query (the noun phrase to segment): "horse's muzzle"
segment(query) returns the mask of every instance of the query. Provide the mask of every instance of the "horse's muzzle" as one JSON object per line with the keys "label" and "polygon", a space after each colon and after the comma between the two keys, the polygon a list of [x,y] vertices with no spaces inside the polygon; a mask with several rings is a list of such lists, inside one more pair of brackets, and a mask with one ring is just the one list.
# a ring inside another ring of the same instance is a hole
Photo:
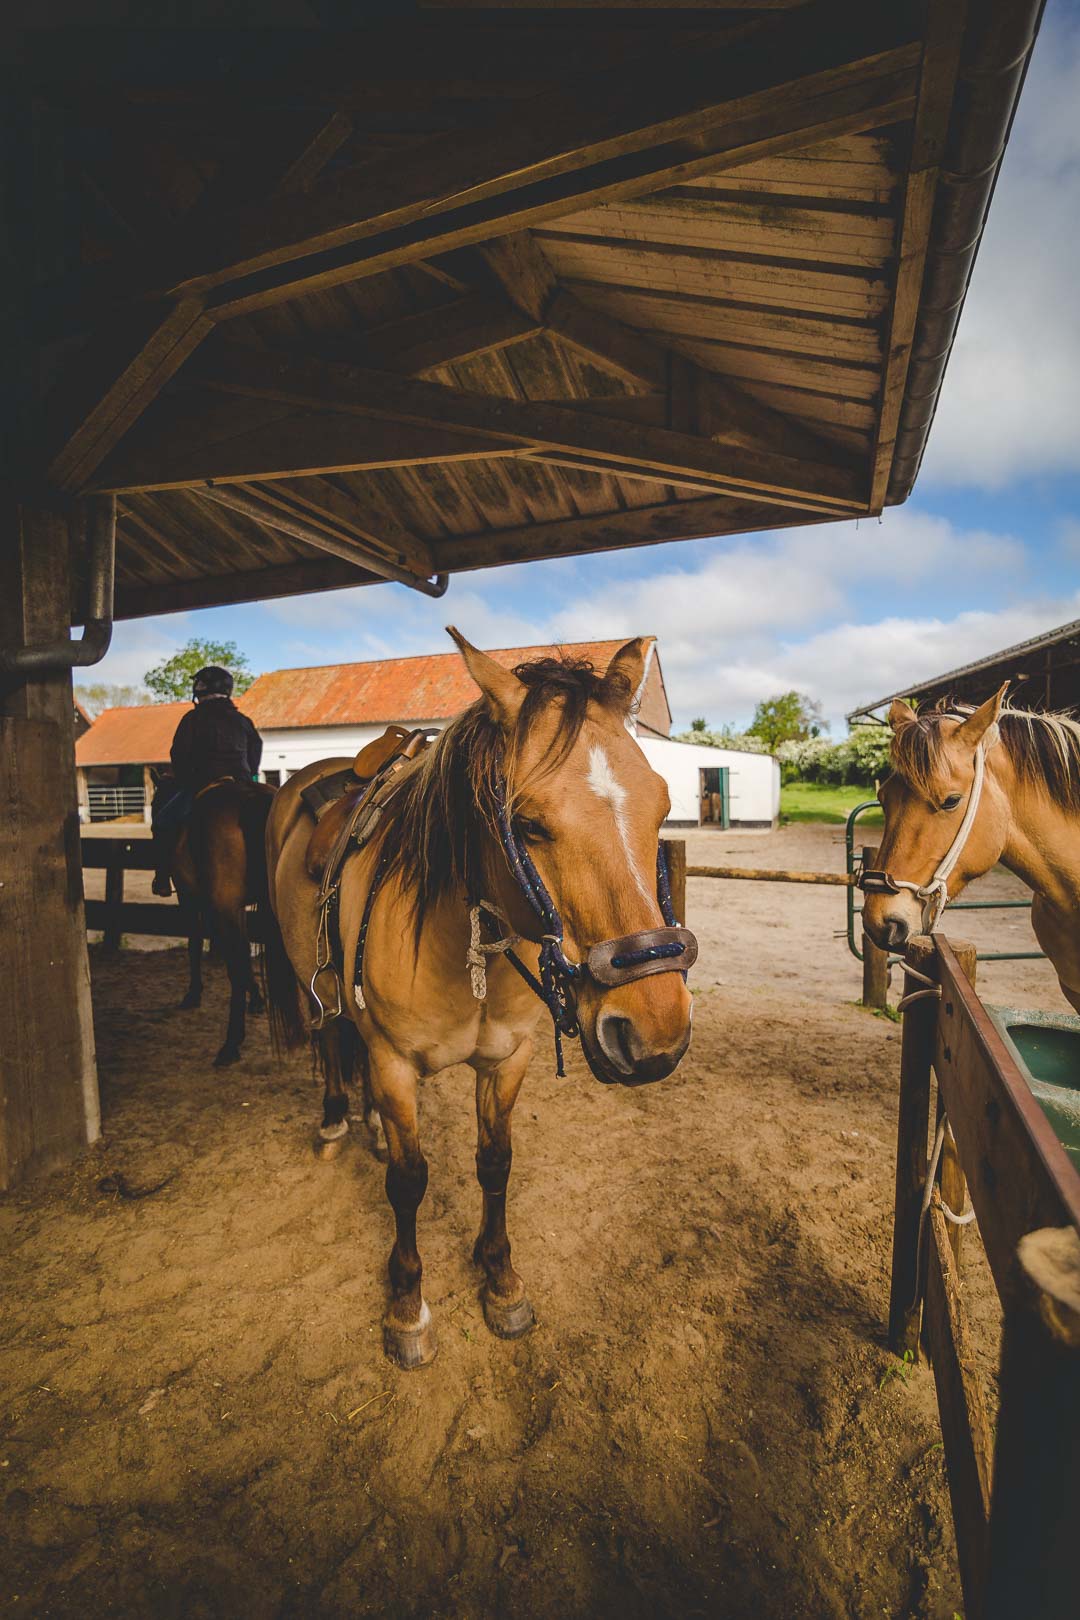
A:
{"label": "horse's muzzle", "polygon": [[664,1079],[674,1072],[689,1046],[691,1035],[691,1023],[688,1019],[684,1035],[676,1048],[660,1052],[645,1050],[630,1018],[618,1012],[602,1010],[596,1020],[595,1035],[591,1038],[582,1028],[581,1037],[582,1048],[591,1072],[601,1083],[634,1086],[648,1084]]}

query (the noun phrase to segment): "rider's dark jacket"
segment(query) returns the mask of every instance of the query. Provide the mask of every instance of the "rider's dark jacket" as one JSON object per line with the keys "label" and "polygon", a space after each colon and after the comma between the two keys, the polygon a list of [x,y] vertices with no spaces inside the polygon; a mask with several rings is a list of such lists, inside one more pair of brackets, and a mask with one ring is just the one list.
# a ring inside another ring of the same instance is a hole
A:
{"label": "rider's dark jacket", "polygon": [[171,754],[176,784],[195,793],[217,778],[226,777],[249,780],[259,771],[263,744],[258,732],[249,718],[236,708],[230,698],[214,696],[203,699],[181,719],[174,736]]}

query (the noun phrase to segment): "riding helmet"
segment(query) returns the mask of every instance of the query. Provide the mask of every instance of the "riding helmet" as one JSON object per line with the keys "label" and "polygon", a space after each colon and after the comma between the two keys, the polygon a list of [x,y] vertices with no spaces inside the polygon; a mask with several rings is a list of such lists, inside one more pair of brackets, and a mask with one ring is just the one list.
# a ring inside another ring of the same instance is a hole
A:
{"label": "riding helmet", "polygon": [[226,669],[220,666],[206,666],[195,675],[193,683],[193,697],[196,702],[205,697],[215,695],[230,697],[233,691],[234,683],[233,675]]}

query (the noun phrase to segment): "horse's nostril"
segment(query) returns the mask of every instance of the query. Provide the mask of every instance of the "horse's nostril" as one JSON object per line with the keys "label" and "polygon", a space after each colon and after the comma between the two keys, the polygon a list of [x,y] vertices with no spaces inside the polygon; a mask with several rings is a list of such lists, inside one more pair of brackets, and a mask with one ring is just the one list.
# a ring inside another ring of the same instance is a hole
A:
{"label": "horse's nostril", "polygon": [[597,1022],[597,1039],[603,1053],[621,1074],[631,1074],[635,1065],[633,1024],[629,1018],[615,1013],[603,1012]]}
{"label": "horse's nostril", "polygon": [[908,923],[900,917],[887,917],[885,923],[885,941],[887,949],[895,949],[905,944],[909,933]]}

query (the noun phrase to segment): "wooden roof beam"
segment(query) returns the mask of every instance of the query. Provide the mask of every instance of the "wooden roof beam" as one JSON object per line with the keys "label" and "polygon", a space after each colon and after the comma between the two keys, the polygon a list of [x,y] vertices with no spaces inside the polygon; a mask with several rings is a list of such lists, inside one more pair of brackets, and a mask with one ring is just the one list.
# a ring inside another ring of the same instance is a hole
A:
{"label": "wooden roof beam", "polygon": [[431,548],[437,568],[451,572],[498,566],[539,558],[577,555],[733,533],[741,533],[828,520],[794,513],[790,508],[714,494],[700,500],[667,502],[651,506],[569,518],[514,528],[460,536],[434,542]]}
{"label": "wooden roof beam", "polygon": [[807,508],[840,512],[866,510],[856,472],[833,461],[811,463],[787,455],[723,445],[700,435],[619,419],[620,401],[606,402],[608,414],[593,414],[593,409],[464,393],[412,378],[221,343],[192,362],[200,383],[227,393],[291,403],[301,408],[349,413],[407,427],[485,436],[516,450],[566,452],[606,463],[608,472],[617,473],[620,465],[652,469],[656,476],[688,474],[726,492]]}
{"label": "wooden roof beam", "polygon": [[196,489],[208,482],[258,482],[283,478],[311,478],[329,474],[516,455],[517,448],[489,435],[426,429],[340,412],[282,409],[271,417],[234,397],[228,399],[231,429],[214,433],[208,428],[209,406],[226,398],[206,390],[189,390],[159,401],[130,436],[99,468],[90,485],[96,491]]}
{"label": "wooden roof beam", "polygon": [[[694,360],[585,304],[558,283],[542,249],[526,231],[476,250],[474,256],[496,280],[503,293],[542,321],[548,331],[620,378],[666,394],[669,404],[669,425],[752,450],[774,451],[813,461],[844,460],[835,445],[759,401],[733,381],[703,367]],[[450,258],[454,268],[468,270],[468,256]]]}
{"label": "wooden roof beam", "polygon": [[329,555],[293,563],[186,579],[178,578],[154,584],[118,584],[116,588],[114,618],[118,620],[194,610],[198,608],[267,600],[317,591],[383,583],[380,576],[350,562]]}

